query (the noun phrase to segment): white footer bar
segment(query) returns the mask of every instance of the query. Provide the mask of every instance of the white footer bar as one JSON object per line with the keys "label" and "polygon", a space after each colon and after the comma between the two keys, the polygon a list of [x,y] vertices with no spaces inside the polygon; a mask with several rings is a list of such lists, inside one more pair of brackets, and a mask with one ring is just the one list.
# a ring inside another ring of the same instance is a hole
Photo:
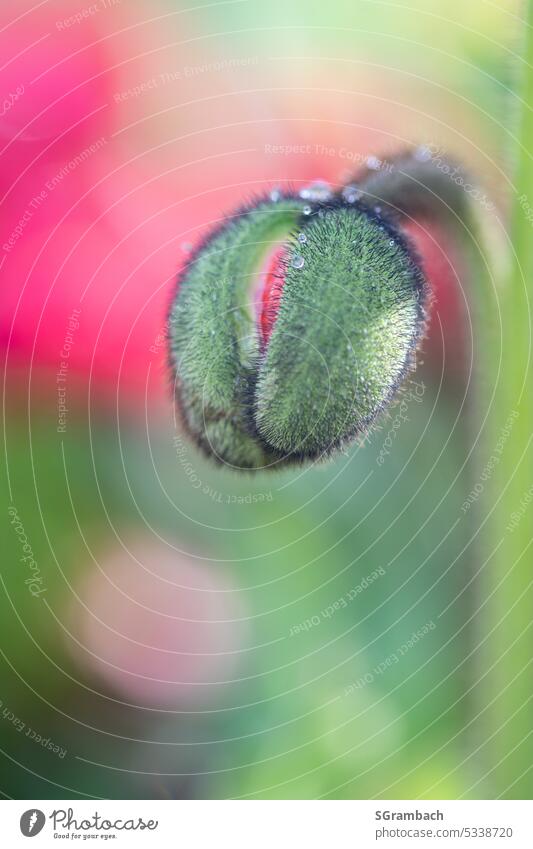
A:
{"label": "white footer bar", "polygon": [[9,801],[0,802],[0,845],[5,847],[26,846],[42,847],[78,844],[88,845],[180,847],[230,847],[234,849],[316,849],[331,847],[351,847],[363,849],[372,845],[386,847],[470,847],[491,846],[500,849],[530,849],[533,845],[533,803],[529,801],[274,801],[176,801],[172,800],[122,801]]}

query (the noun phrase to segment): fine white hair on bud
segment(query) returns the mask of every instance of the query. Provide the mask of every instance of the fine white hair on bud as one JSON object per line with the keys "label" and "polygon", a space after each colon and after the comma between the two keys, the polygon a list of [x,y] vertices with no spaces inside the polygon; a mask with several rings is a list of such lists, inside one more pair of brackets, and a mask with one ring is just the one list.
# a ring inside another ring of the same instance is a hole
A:
{"label": "fine white hair on bud", "polygon": [[193,253],[179,280],[169,313],[169,352],[177,405],[183,426],[204,452],[231,467],[253,470],[324,458],[367,431],[384,408],[388,406],[414,362],[414,353],[425,332],[428,288],[412,246],[399,230],[393,217],[341,192],[335,195],[279,194],[263,198],[231,215]]}

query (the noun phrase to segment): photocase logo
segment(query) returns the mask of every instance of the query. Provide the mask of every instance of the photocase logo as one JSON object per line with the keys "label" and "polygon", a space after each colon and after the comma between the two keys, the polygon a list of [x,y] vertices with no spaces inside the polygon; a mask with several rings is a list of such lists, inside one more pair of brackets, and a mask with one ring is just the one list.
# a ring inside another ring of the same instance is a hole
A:
{"label": "photocase logo", "polygon": [[23,835],[27,837],[33,837],[40,833],[45,824],[46,818],[44,813],[38,809],[29,809],[23,813],[20,819],[20,828]]}

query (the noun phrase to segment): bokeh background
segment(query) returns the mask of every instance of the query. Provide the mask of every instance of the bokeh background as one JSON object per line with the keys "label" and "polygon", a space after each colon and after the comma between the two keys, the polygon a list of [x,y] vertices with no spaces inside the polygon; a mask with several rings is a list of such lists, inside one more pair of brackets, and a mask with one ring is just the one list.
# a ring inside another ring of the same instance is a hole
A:
{"label": "bokeh background", "polygon": [[300,187],[317,178],[340,184],[370,156],[383,157],[414,143],[460,158],[477,173],[499,209],[505,211],[505,159],[507,99],[519,22],[517,2],[477,0],[332,0],[326,4],[248,0],[194,4],[159,0],[52,0],[38,4],[24,0],[0,9],[0,193],[0,339],[3,355],[0,756],[3,762],[1,792],[14,798],[476,798],[494,793],[483,763],[483,743],[470,727],[473,546],[462,504],[471,487],[467,472],[472,439],[465,414],[473,392],[468,283],[453,243],[423,227],[413,232],[435,292],[431,332],[400,402],[367,440],[327,465],[251,477],[218,469],[200,457],[179,430],[172,403],[165,349],[165,314],[177,272],[200,237],[237,203],[278,186]]}

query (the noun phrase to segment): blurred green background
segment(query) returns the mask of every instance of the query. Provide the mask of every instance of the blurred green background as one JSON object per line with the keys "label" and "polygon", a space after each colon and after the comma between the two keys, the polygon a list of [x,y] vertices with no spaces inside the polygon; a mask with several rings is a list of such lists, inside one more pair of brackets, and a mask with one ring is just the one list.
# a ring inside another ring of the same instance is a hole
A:
{"label": "blurred green background", "polygon": [[[173,3],[117,4],[76,19],[82,7],[72,2],[51,3],[13,24],[11,53],[43,36],[43,70],[59,67],[56,83],[39,94],[52,119],[35,137],[14,123],[0,161],[4,189],[10,197],[3,244],[39,186],[101,135],[107,142],[54,189],[47,213],[33,218],[16,246],[2,257],[7,293],[0,336],[5,352],[0,744],[4,765],[1,791],[13,798],[459,798],[490,797],[494,791],[470,726],[473,544],[462,504],[471,487],[468,466],[472,437],[464,417],[472,398],[470,337],[462,275],[449,245],[437,240],[430,266],[437,295],[431,334],[416,372],[404,390],[408,420],[395,427],[396,406],[366,441],[325,466],[243,477],[216,468],[200,457],[178,430],[168,389],[162,331],[173,278],[192,242],[231,205],[267,186],[324,178],[339,181],[366,155],[387,153],[413,142],[432,143],[470,163],[496,201],[503,203],[507,105],[518,8],[516,3],[402,2],[261,3],[246,0],[197,6]],[[66,427],[58,431],[57,377],[70,310],[82,302],[79,333],[75,330],[68,370]],[[30,50],[12,63],[4,92],[37,76]],[[43,591],[33,595],[26,580],[32,574],[23,542],[31,548]],[[312,147],[311,152],[270,153],[269,145]],[[17,120],[16,103],[5,117]]]}

